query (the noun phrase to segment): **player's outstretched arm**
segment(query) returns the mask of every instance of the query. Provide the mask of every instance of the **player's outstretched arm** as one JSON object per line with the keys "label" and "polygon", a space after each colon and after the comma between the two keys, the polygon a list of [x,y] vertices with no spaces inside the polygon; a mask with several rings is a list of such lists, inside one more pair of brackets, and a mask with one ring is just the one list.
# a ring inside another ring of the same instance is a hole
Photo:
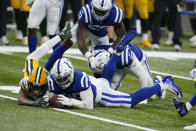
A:
{"label": "player's outstretched arm", "polygon": [[120,24],[116,24],[114,27],[114,30],[117,37],[112,46],[112,47],[114,50],[116,46],[120,41],[123,37],[125,33],[126,33],[125,28],[123,23],[118,23]]}
{"label": "player's outstretched arm", "polygon": [[26,91],[23,91],[25,90],[21,88],[19,91],[18,100],[18,104],[20,105],[24,105],[33,106],[33,101],[30,99],[28,99],[29,95]]}
{"label": "player's outstretched arm", "polygon": [[86,89],[88,90],[82,91],[80,92],[80,96],[81,100],[78,100],[73,98],[69,98],[65,96],[60,94],[60,95],[57,96],[58,103],[59,101],[62,105],[70,107],[75,107],[81,109],[93,109],[94,104],[93,101],[93,95],[91,89],[91,88]]}
{"label": "player's outstretched arm", "polygon": [[78,47],[84,56],[87,51],[88,53],[88,49],[86,45],[85,46],[86,36],[86,28],[84,24],[82,24],[82,23],[79,19],[78,24],[78,26],[76,31],[77,41]]}

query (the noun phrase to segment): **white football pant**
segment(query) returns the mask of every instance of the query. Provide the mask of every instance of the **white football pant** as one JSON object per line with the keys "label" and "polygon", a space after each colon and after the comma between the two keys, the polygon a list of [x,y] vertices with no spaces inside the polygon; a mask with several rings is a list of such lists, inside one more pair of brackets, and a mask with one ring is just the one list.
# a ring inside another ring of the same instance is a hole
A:
{"label": "white football pant", "polygon": [[35,1],[32,6],[30,10],[28,22],[28,28],[34,28],[39,29],[39,26],[43,19],[47,16],[47,32],[49,35],[53,35],[57,33],[58,31],[58,27],[60,20],[62,12],[63,4],[64,6],[63,0],[35,0]]}

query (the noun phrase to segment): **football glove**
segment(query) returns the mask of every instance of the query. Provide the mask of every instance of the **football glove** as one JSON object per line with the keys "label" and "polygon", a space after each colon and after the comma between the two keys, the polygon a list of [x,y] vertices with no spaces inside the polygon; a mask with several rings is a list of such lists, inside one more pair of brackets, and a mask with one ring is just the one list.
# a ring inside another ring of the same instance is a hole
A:
{"label": "football glove", "polygon": [[57,99],[62,105],[67,106],[72,106],[72,100],[69,98],[65,96],[60,94],[60,95],[57,96]]}
{"label": "football glove", "polygon": [[61,39],[61,40],[68,39],[72,37],[71,30],[71,26],[69,22],[67,22],[65,27],[62,32],[59,33],[59,35]]}
{"label": "football glove", "polygon": [[86,58],[87,56],[88,61],[88,65],[90,69],[93,68],[97,67],[96,66],[96,60],[93,54],[88,51],[85,53]]}
{"label": "football glove", "polygon": [[43,107],[44,108],[49,106],[49,103],[45,101],[43,97],[38,99],[33,102],[33,106],[39,107]]}
{"label": "football glove", "polygon": [[33,0],[26,0],[26,5],[28,6],[32,6],[33,2]]}

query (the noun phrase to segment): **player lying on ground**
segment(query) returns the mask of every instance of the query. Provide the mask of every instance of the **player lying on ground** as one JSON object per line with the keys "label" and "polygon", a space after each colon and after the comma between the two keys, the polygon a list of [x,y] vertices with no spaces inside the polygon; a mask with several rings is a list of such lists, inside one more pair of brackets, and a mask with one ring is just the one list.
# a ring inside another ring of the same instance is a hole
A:
{"label": "player lying on ground", "polygon": [[[192,108],[193,107],[196,105],[196,94],[194,94],[194,95],[187,103],[181,102],[180,102],[175,98],[173,98],[173,101],[176,109],[179,115],[179,116],[183,117],[183,116],[187,115],[187,114]],[[196,86],[196,69],[194,69],[190,72],[190,76],[195,80],[195,88]],[[186,130],[196,130],[196,124],[195,124],[191,126],[187,126],[183,128]]]}
{"label": "player lying on ground", "polygon": [[[135,37],[135,32],[130,31],[125,34],[123,38],[116,47],[115,52],[111,57],[109,61],[104,67],[101,78],[96,78],[92,76],[87,75],[85,72],[81,72],[74,69],[72,64],[67,58],[58,59],[55,63],[50,74],[47,79],[50,92],[55,93],[49,97],[50,104],[54,107],[61,108],[65,106],[71,107],[75,107],[83,109],[93,109],[94,103],[98,103],[104,106],[109,107],[125,107],[132,108],[138,103],[152,96],[152,95],[160,93],[162,91],[167,90],[180,97],[181,99],[182,95],[180,90],[170,77],[166,77],[162,80],[157,78],[156,79],[154,86],[150,87],[146,87],[139,90],[134,93],[130,94],[125,93],[111,89],[111,84],[113,75],[116,68],[117,62],[119,58],[121,53],[127,45],[129,41]],[[74,98],[70,98],[66,96],[71,96],[74,94],[79,94],[79,100]]]}
{"label": "player lying on ground", "polygon": [[[53,38],[40,46],[39,48],[27,56],[25,64],[25,70],[24,77],[20,82],[21,90],[20,88],[18,99],[18,104],[22,105],[39,106],[44,107],[48,106],[48,102],[44,101],[44,98],[42,98],[46,92],[48,88],[47,89],[47,84],[46,79],[48,71],[50,71],[55,61],[62,56],[64,52],[72,46],[72,42],[70,40],[71,36],[70,29],[70,24],[67,24],[65,30],[58,35]],[[46,63],[44,68],[39,66],[38,62],[40,58],[47,54],[49,50],[55,46],[55,45],[60,42],[62,44],[57,47],[49,58],[49,61]]]}

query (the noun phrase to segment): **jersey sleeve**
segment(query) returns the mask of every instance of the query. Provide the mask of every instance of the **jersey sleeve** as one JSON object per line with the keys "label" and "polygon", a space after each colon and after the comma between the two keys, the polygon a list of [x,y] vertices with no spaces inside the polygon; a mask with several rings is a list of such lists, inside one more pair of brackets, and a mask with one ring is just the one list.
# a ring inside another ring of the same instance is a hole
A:
{"label": "jersey sleeve", "polygon": [[63,91],[62,90],[54,80],[55,79],[51,76],[53,75],[49,75],[47,78],[48,89],[49,91],[50,92],[58,94],[63,94]]}
{"label": "jersey sleeve", "polygon": [[114,5],[113,4],[113,9],[114,7],[112,14],[113,12],[114,17],[113,15],[114,24],[117,24],[122,22],[124,18],[124,15],[121,9],[118,7]]}
{"label": "jersey sleeve", "polygon": [[84,90],[88,89],[91,85],[91,84],[90,80],[86,73],[82,72],[84,73],[82,73],[83,75],[81,79],[81,83],[80,81],[81,85],[81,89]]}
{"label": "jersey sleeve", "polygon": [[89,4],[87,4],[83,7],[82,8],[79,12],[78,14],[78,18],[83,24],[87,24],[91,22],[91,13]]}

